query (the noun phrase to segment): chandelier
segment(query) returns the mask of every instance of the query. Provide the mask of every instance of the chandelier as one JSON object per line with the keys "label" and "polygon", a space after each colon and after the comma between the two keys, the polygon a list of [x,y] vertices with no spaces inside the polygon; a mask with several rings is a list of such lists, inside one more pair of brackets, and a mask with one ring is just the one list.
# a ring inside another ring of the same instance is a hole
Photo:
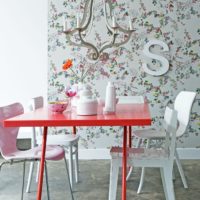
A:
{"label": "chandelier", "polygon": [[[80,13],[77,14],[76,23],[76,28],[72,29],[68,29],[66,20],[64,20],[63,31],[64,34],[66,34],[66,37],[69,42],[70,45],[82,47],[87,47],[87,48],[92,50],[92,53],[90,53],[89,58],[93,60],[97,60],[101,54],[103,54],[106,49],[114,47],[118,47],[128,42],[130,38],[132,33],[136,30],[133,29],[131,18],[129,20],[129,28],[127,29],[122,27],[118,24],[116,20],[116,16],[113,14],[110,0],[103,0],[104,10],[105,23],[110,37],[109,41],[104,42],[100,48],[97,48],[95,45],[88,41],[86,41],[86,35],[87,37],[90,31],[88,31],[90,25],[90,29],[93,21],[93,10],[94,0],[86,0],[84,11],[82,19],[80,19],[79,14]],[[118,42],[116,41],[117,37],[121,34],[119,33],[125,34],[125,36],[122,41]],[[74,35],[78,35],[79,44],[73,41],[72,40],[72,36]]]}

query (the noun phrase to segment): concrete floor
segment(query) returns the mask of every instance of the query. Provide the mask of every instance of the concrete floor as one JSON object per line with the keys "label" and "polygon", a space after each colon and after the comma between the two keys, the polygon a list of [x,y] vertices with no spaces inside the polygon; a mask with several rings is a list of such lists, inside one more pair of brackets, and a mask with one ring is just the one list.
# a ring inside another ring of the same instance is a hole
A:
{"label": "concrete floor", "polygon": [[[80,182],[75,185],[74,192],[75,200],[105,200],[108,198],[109,178],[109,169],[110,165],[109,161],[99,160],[95,160],[93,161],[80,161]],[[142,193],[139,195],[136,193],[139,180],[140,169],[135,169],[130,179],[127,183],[127,199],[142,200],[163,200],[165,199],[162,185],[159,170],[155,169],[148,169],[145,177],[145,181]],[[184,189],[178,173],[177,174],[177,169],[175,166],[176,179],[174,183],[176,196],[176,200],[200,200],[200,160],[195,161],[182,161],[183,165],[190,189]],[[18,164],[4,166],[0,174],[0,200],[20,200],[20,196],[22,179],[22,163]],[[66,172],[64,166],[64,162],[58,161],[60,162],[49,162],[48,164],[49,180],[51,200],[63,200],[65,199],[70,200],[69,189],[66,180]],[[24,200],[36,200],[36,185],[34,180],[31,189],[31,193],[25,195]],[[118,199],[120,199],[121,189],[121,178],[118,185]],[[46,200],[46,189],[44,184],[43,198],[41,199]],[[27,170],[29,165],[27,164]]]}

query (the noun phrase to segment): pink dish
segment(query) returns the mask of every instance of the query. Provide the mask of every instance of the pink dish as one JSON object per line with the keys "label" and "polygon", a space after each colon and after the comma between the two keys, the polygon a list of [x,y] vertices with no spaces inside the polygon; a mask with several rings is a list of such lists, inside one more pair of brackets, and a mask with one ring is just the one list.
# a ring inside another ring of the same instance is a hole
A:
{"label": "pink dish", "polygon": [[68,106],[68,102],[64,101],[57,101],[55,102],[49,102],[48,105],[49,109],[53,112],[61,113],[66,110],[67,106]]}

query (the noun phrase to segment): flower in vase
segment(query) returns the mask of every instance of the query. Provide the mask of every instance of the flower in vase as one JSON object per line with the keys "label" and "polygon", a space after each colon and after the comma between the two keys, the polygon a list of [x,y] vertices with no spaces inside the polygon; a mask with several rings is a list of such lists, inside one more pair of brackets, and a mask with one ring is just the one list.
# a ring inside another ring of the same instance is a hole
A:
{"label": "flower in vase", "polygon": [[73,66],[73,63],[71,59],[70,59],[66,60],[66,61],[63,66],[63,70],[67,70],[68,69],[72,66]]}
{"label": "flower in vase", "polygon": [[76,72],[72,69],[73,63],[72,59],[67,59],[64,63],[62,67],[63,70],[65,71],[70,70],[73,76],[76,80],[76,82],[83,82],[87,75],[89,70],[85,70],[84,67],[84,65],[82,64],[79,65],[80,74],[81,74],[79,77],[79,72]]}

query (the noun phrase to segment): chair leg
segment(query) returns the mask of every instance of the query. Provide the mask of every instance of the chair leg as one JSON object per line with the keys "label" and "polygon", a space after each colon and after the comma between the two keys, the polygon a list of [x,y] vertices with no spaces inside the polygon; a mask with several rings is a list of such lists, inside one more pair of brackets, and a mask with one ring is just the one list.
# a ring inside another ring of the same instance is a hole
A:
{"label": "chair leg", "polygon": [[[127,175],[126,180],[127,181],[128,181],[132,173],[133,169],[133,167],[131,166]],[[141,138],[137,138],[136,148],[139,148],[141,140]]]}
{"label": "chair leg", "polygon": [[136,145],[136,148],[139,148],[141,140],[141,138],[138,138]]}
{"label": "chair leg", "polygon": [[188,188],[188,186],[185,176],[181,163],[179,157],[177,150],[175,148],[175,155],[176,163],[178,167],[179,172],[182,180],[182,182],[184,186],[184,188]]}
{"label": "chair leg", "polygon": [[[141,178],[140,176],[140,181],[137,192],[138,194],[141,193],[142,188],[143,186],[145,173],[145,169],[146,168],[142,167]],[[149,148],[150,142],[150,141],[148,138],[147,141],[146,148]]]}
{"label": "chair leg", "polygon": [[116,159],[112,159],[111,161],[110,176],[109,194],[109,200],[116,200],[117,188],[118,179],[119,167],[119,161]]}
{"label": "chair leg", "polygon": [[47,199],[50,200],[49,188],[48,177],[47,164],[45,160],[45,173],[46,181],[47,195]]}
{"label": "chair leg", "polygon": [[28,179],[26,190],[26,193],[29,193],[30,191],[30,190],[32,179],[34,167],[34,161],[30,163],[30,165]]}
{"label": "chair leg", "polygon": [[40,165],[40,161],[37,162],[37,166],[36,179],[36,183],[37,183],[39,179],[39,175]]}
{"label": "chair leg", "polygon": [[163,186],[163,188],[166,200],[168,200],[168,196],[167,192],[165,179],[164,175],[164,171],[163,168],[160,168],[160,172]]}
{"label": "chair leg", "polygon": [[69,165],[69,174],[71,186],[73,188],[74,179],[73,172],[73,155],[72,148],[72,144],[70,144],[68,150],[69,148],[68,152],[69,150],[69,155],[68,155],[69,157],[68,161]]}
{"label": "chair leg", "polygon": [[75,178],[77,184],[79,181],[79,162],[78,149],[78,144],[77,142],[75,149],[76,147],[75,154]]}
{"label": "chair leg", "polygon": [[130,165],[129,171],[126,177],[126,181],[128,181],[132,173],[133,169],[132,165],[131,167]]}
{"label": "chair leg", "polygon": [[23,165],[23,176],[22,185],[21,196],[21,200],[23,200],[24,190],[24,186],[25,172],[25,168],[26,162],[24,160]]}
{"label": "chair leg", "polygon": [[172,176],[173,182],[176,178],[175,173],[174,170],[174,169],[173,167]]}
{"label": "chair leg", "polygon": [[140,194],[143,186],[145,173],[145,169],[143,166],[142,169],[140,178],[140,182],[138,187],[137,194]]}
{"label": "chair leg", "polygon": [[163,170],[165,182],[167,195],[166,199],[169,200],[175,200],[174,188],[173,184],[172,175],[172,170],[171,172],[170,167],[164,167]]}
{"label": "chair leg", "polygon": [[72,190],[71,183],[69,177],[69,172],[67,162],[66,157],[64,157],[65,165],[67,173],[67,177],[70,190],[71,198],[73,200],[74,200],[73,191]]}

